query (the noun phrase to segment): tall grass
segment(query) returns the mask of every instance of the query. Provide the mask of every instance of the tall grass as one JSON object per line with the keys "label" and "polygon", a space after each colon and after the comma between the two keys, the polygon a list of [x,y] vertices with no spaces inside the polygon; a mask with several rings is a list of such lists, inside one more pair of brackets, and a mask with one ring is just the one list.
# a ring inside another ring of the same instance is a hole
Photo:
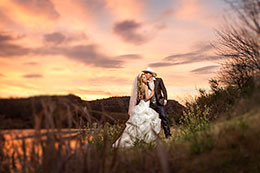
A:
{"label": "tall grass", "polygon": [[[180,120],[180,124],[173,130],[173,136],[169,139],[165,139],[162,133],[157,140],[151,143],[147,144],[140,141],[134,147],[125,149],[112,147],[113,142],[121,135],[125,125],[115,124],[101,123],[94,121],[86,108],[75,106],[72,110],[72,106],[68,106],[66,111],[55,111],[56,103],[46,100],[42,101],[43,109],[39,114],[35,115],[35,128],[30,138],[19,135],[7,135],[2,130],[0,134],[0,172],[75,172],[209,172],[255,172],[260,171],[259,162],[260,151],[258,147],[260,143],[259,139],[260,129],[260,111],[257,103],[251,104],[255,101],[253,99],[260,99],[259,92],[253,92],[256,93],[235,102],[237,105],[233,106],[229,111],[242,106],[251,108],[245,112],[252,112],[249,114],[243,115],[237,113],[236,117],[242,116],[240,119],[232,119],[215,123],[211,123],[211,107],[206,104],[203,107],[192,102],[191,107],[187,107]],[[64,130],[59,123],[60,120],[67,121],[70,128]],[[71,116],[73,111],[77,111],[81,116]],[[84,123],[84,117],[90,123]],[[64,104],[72,105],[66,102]],[[77,127],[73,130],[71,127]],[[107,116],[105,112],[103,116]]]}

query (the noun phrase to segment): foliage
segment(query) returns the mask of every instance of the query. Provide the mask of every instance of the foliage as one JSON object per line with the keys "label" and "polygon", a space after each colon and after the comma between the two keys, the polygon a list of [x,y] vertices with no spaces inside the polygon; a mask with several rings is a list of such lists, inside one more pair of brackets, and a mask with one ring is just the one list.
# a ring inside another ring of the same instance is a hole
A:
{"label": "foliage", "polygon": [[226,24],[224,28],[217,31],[217,41],[213,43],[218,53],[223,59],[221,68],[218,74],[219,81],[225,85],[238,87],[240,89],[244,88],[251,84],[255,76],[259,76],[260,70],[260,8],[260,4],[258,0],[228,0],[228,2],[235,15],[233,16],[229,16]]}
{"label": "foliage", "polygon": [[195,106],[197,107],[191,107],[191,108],[184,111],[183,115],[180,120],[180,125],[178,134],[176,140],[185,140],[190,142],[189,144],[191,153],[196,154],[198,154],[206,151],[211,149],[213,146],[213,142],[212,138],[210,134],[210,126],[208,117],[209,115],[209,107],[205,107],[202,111],[199,106]]}
{"label": "foliage", "polygon": [[[45,139],[40,136],[35,136],[31,142],[22,138],[18,141],[9,141],[6,136],[2,136],[0,142],[1,146],[0,151],[0,171],[3,172],[98,172],[118,172],[118,170],[125,172],[160,172],[188,172],[192,171],[199,172],[206,172],[215,170],[218,172],[235,172],[240,171],[247,172],[260,170],[258,162],[260,153],[259,146],[260,118],[259,111],[248,115],[244,115],[228,121],[214,125],[208,124],[207,111],[194,110],[185,114],[182,119],[183,124],[172,139],[159,139],[156,143],[146,144],[141,142],[136,144],[134,148],[124,149],[112,148],[113,138],[123,129],[120,126],[116,127],[109,124],[102,126],[97,124],[91,126],[94,128],[87,132],[79,133],[75,136],[64,137],[57,135],[50,128]],[[245,116],[249,116],[249,118],[242,118]],[[9,147],[7,151],[7,143]],[[180,138],[177,138],[178,134]]]}
{"label": "foliage", "polygon": [[184,111],[183,115],[180,120],[180,125],[181,123],[180,130],[180,137],[185,139],[186,140],[190,140],[191,137],[198,135],[199,132],[203,130],[208,130],[209,126],[209,122],[208,118],[209,112],[209,108],[205,107],[205,109],[203,110],[199,109],[201,108],[197,106],[198,107],[191,107],[189,110],[185,111]]}

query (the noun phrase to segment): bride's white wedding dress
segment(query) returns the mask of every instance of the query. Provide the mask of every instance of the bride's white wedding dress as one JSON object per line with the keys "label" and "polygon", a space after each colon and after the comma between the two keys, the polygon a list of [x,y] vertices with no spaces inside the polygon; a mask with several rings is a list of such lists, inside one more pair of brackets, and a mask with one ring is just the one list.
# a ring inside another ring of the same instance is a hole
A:
{"label": "bride's white wedding dress", "polygon": [[122,134],[113,145],[113,147],[130,147],[134,146],[135,143],[139,141],[143,141],[147,143],[154,141],[159,133],[161,128],[161,118],[160,120],[159,115],[156,111],[149,107],[150,101],[147,101],[141,100],[138,105],[134,106],[132,113],[129,119],[126,123],[126,127],[123,132]]}

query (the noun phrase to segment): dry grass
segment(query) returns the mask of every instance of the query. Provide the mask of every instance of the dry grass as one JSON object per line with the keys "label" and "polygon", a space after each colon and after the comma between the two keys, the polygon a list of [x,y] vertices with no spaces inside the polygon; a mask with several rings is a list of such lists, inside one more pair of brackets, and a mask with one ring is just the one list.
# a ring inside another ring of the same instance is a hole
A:
{"label": "dry grass", "polygon": [[[66,134],[63,129],[57,128],[51,112],[53,106],[47,103],[45,109],[36,119],[35,128],[31,133],[32,138],[25,138],[13,133],[12,139],[6,137],[1,130],[0,151],[0,172],[84,172],[188,172],[260,172],[259,162],[260,158],[259,142],[260,132],[260,110],[258,109],[226,121],[216,122],[210,126],[211,128],[200,131],[195,135],[191,135],[189,139],[177,138],[180,133],[180,128],[172,128],[173,136],[169,139],[165,139],[161,131],[159,139],[153,143],[147,144],[141,142],[137,143],[135,147],[128,149],[120,149],[110,147],[116,138],[122,131],[123,126],[118,125],[100,124],[92,124],[85,128],[79,124],[77,130],[70,129],[66,129]],[[44,131],[40,129],[42,123],[50,123],[45,125],[46,129]],[[89,116],[87,110],[82,110],[78,107],[78,111],[85,112],[85,116]],[[69,124],[78,122],[70,117]]]}

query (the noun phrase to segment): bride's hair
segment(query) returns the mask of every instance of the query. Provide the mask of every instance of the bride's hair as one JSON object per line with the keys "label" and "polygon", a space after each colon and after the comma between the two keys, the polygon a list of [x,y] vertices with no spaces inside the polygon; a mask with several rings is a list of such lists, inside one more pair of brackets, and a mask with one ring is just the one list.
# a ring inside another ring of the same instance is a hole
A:
{"label": "bride's hair", "polygon": [[144,72],[140,73],[137,81],[137,100],[143,99],[142,98],[142,88],[143,84],[145,84],[142,79],[143,75],[146,75],[143,73]]}

